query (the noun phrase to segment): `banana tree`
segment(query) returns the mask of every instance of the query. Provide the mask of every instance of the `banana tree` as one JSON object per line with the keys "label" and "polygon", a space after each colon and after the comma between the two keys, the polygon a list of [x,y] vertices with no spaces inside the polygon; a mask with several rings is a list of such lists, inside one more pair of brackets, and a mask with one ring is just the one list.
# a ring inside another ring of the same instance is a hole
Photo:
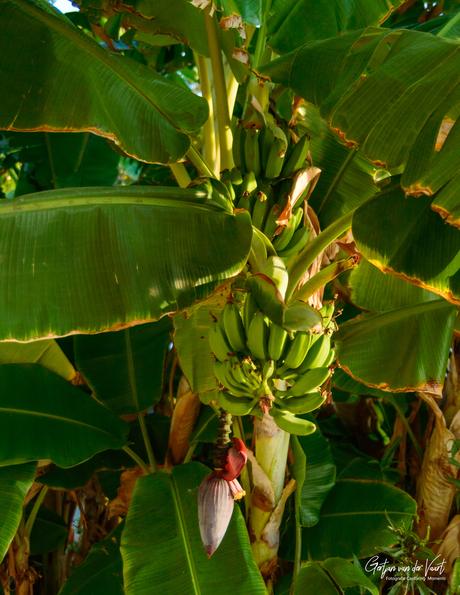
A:
{"label": "banana tree", "polygon": [[[248,593],[336,593],[353,586],[378,594],[378,576],[366,574],[362,561],[396,542],[387,519],[409,533],[416,511],[421,538],[431,526],[436,540],[448,529],[449,513],[438,514],[435,503],[440,485],[444,511],[450,510],[455,494],[457,419],[456,362],[449,360],[450,399],[444,413],[436,401],[443,389],[460,297],[457,181],[460,164],[457,150],[459,5],[453,0],[437,8],[429,3],[380,0],[318,6],[309,0],[224,1],[214,4],[205,0],[76,2],[78,10],[64,15],[44,0],[0,0],[0,61],[5,83],[1,88],[0,319],[0,415],[4,420],[0,474],[0,572],[4,593],[128,593]],[[416,489],[403,480],[409,458]],[[367,407],[364,434],[356,404]],[[448,572],[453,589],[456,573],[453,561]]]}

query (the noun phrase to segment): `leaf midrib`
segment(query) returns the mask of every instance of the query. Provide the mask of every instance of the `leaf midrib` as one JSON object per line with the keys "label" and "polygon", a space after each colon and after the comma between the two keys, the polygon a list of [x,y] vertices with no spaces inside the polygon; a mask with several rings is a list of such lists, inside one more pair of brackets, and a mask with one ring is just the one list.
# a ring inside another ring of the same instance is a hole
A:
{"label": "leaf midrib", "polygon": [[193,557],[191,554],[192,549],[188,533],[183,510],[178,491],[178,487],[174,477],[171,474],[170,478],[171,484],[171,490],[175,503],[175,505],[179,519],[179,525],[185,547],[185,551],[191,575],[195,595],[201,595],[197,573]]}
{"label": "leaf midrib", "polygon": [[[373,331],[382,327],[416,315],[421,315],[436,310],[441,310],[448,306],[455,307],[444,299],[428,301],[418,304],[413,304],[390,311],[371,315],[355,322],[350,322],[349,329],[344,324],[335,338],[337,342],[351,339]],[[370,324],[372,320],[373,324]]]}
{"label": "leaf midrib", "polygon": [[407,511],[393,511],[384,510],[380,511],[364,511],[348,512],[328,513],[320,515],[320,520],[327,518],[349,516],[354,516],[377,515],[384,515],[388,514],[401,515],[407,515],[412,516],[415,514]]}

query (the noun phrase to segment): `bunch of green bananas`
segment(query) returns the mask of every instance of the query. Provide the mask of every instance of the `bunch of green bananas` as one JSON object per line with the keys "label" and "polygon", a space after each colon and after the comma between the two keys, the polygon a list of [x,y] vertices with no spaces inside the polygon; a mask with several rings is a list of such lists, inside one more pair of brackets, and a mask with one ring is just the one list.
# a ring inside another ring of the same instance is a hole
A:
{"label": "bunch of green bananas", "polygon": [[311,422],[295,417],[300,414],[311,412],[325,402],[326,393],[318,390],[330,376],[330,366],[335,358],[335,353],[331,346],[331,336],[334,326],[333,318],[334,304],[328,304],[321,309],[324,327],[322,334],[311,334],[303,331],[291,333],[270,321],[260,308],[251,292],[247,292],[241,308],[235,301],[228,301],[219,318],[213,321],[209,334],[210,348],[215,357],[214,371],[221,388],[218,397],[218,405],[234,415],[262,415],[259,403],[262,399],[271,403],[270,413],[279,427],[291,433],[305,435],[314,431],[315,427]]}
{"label": "bunch of green bananas", "polygon": [[273,123],[263,125],[261,129],[252,122],[247,129],[240,120],[236,125],[233,147],[236,169],[224,172],[221,179],[226,185],[237,209],[246,209],[251,215],[253,226],[261,231],[271,240],[279,256],[287,261],[292,256],[300,251],[308,242],[310,230],[303,226],[303,210],[301,206],[308,191],[308,186],[292,206],[292,215],[289,220],[288,226],[275,236],[280,227],[277,221],[288,203],[287,197],[293,186],[294,180],[292,176],[297,171],[309,164],[306,160],[309,148],[309,136],[304,134],[295,144],[286,125],[282,128]]}

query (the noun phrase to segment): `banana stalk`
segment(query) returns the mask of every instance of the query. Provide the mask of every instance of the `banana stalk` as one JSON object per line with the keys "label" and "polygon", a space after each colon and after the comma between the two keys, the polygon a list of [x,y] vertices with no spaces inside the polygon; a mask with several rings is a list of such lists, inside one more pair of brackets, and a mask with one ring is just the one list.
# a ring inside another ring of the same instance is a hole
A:
{"label": "banana stalk", "polygon": [[[278,547],[274,546],[279,540],[279,524],[271,522],[277,506],[282,499],[290,435],[276,425],[272,417],[267,412],[263,419],[255,421],[254,434],[256,456],[259,464],[273,485],[274,495],[274,502],[270,504],[267,501],[253,498],[250,511],[250,533],[253,537],[252,550],[257,564],[262,570],[267,569],[267,577],[270,573],[270,563],[276,556]],[[280,511],[278,510],[275,516],[278,517]]]}

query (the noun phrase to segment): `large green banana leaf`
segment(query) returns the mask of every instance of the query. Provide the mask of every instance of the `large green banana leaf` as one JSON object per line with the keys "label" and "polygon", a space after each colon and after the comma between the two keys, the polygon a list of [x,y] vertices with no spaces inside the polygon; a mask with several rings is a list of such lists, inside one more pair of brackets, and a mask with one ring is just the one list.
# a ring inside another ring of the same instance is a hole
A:
{"label": "large green banana leaf", "polygon": [[[30,552],[32,556],[54,551],[65,545],[69,535],[65,519],[59,514],[45,506],[41,505],[38,510],[32,529],[30,536]],[[32,511],[35,503],[30,501],[26,508],[26,521]]]}
{"label": "large green banana leaf", "polygon": [[71,380],[76,374],[75,369],[65,355],[55,340],[48,339],[29,343],[0,342],[0,365],[7,364],[39,364],[52,372],[61,376],[67,380]]}
{"label": "large green banana leaf", "polygon": [[120,539],[124,526],[123,522],[104,539],[93,545],[88,555],[79,567],[72,572],[71,576],[67,579],[58,595],[124,595],[122,574],[123,566],[120,551]]}
{"label": "large green banana leaf", "polygon": [[74,337],[75,358],[78,369],[82,373],[97,399],[118,415],[138,413],[156,404],[162,397],[163,373],[165,350],[171,339],[172,323],[168,316],[157,322],[141,325],[115,332],[92,335],[78,335]]}
{"label": "large green banana leaf", "polygon": [[61,467],[70,467],[88,459],[98,452],[108,449],[119,449],[126,445],[129,425],[101,405],[87,394],[73,386],[60,377],[37,364],[24,365],[18,364],[0,365],[0,419],[2,430],[0,438],[1,466],[45,459],[50,459]]}
{"label": "large green banana leaf", "polygon": [[331,491],[321,511],[320,520],[315,526],[302,530],[302,560],[321,561],[334,556],[352,559],[354,554],[358,558],[375,555],[376,548],[390,546],[394,541],[394,534],[388,530],[387,514],[398,525],[410,523],[416,511],[416,503],[407,493],[393,486],[380,482],[348,480],[339,480]]}
{"label": "large green banana leaf", "polygon": [[[312,526],[319,521],[321,508],[335,482],[336,476],[336,469],[329,444],[318,427],[315,432],[307,436],[291,436],[291,446],[293,450],[294,462],[291,468],[297,483],[296,490],[296,510],[300,524],[304,526]],[[311,421],[315,422],[313,416],[304,416]]]}
{"label": "large green banana leaf", "polygon": [[[364,310],[375,312],[381,312],[421,303],[438,300],[438,296],[433,292],[408,282],[401,278],[391,274],[386,274],[363,258],[358,266],[351,272],[348,283],[352,291],[351,300],[355,306]],[[340,318],[336,321],[340,324]]]}
{"label": "large green banana leaf", "polygon": [[[457,42],[415,31],[401,30],[392,31],[369,28],[322,41],[313,41],[263,67],[261,71],[275,82],[289,87],[298,95],[320,107],[320,114],[349,146],[361,145],[365,156],[378,165],[393,167],[401,165],[417,147],[418,137],[427,121],[434,112],[449,102],[455,103],[459,93],[458,71],[460,66],[460,54]],[[438,117],[439,126],[446,112],[439,110]]]}
{"label": "large green banana leaf", "polygon": [[21,148],[16,154],[21,165],[21,169],[14,196],[16,197],[42,190],[70,187],[109,186],[114,185],[119,175],[118,166],[120,158],[104,138],[86,132],[69,134],[65,133],[35,132],[26,133],[22,132],[10,132],[5,134],[8,138],[10,151]]}
{"label": "large green banana leaf", "polygon": [[300,111],[303,121],[299,123],[298,127],[301,132],[310,134],[310,150],[314,166],[318,167],[322,170],[309,202],[320,220],[322,228],[328,226],[341,216],[364,202],[379,190],[372,180],[376,168],[364,157],[363,153],[346,147],[333,132],[320,116],[318,108],[310,103],[303,106]]}
{"label": "large green banana leaf", "polygon": [[324,39],[368,26],[378,26],[387,19],[391,12],[403,4],[407,0],[331,0],[321,3],[310,0],[274,0],[272,6],[272,16],[269,22],[269,32],[272,36],[269,41],[269,45],[279,54],[284,54],[302,45],[307,41]]}
{"label": "large green banana leaf", "polygon": [[374,595],[379,595],[379,590],[364,573],[360,568],[342,558],[335,557],[326,559],[322,564],[309,562],[302,567],[296,577],[293,593],[293,595],[303,595],[306,593],[321,593],[321,595],[341,595],[345,589],[353,587],[360,587],[359,593],[363,594],[363,592],[368,591]]}
{"label": "large green banana leaf", "polygon": [[209,391],[218,388],[214,372],[214,364],[209,343],[209,330],[213,320],[211,314],[216,317],[220,315],[228,297],[228,289],[223,288],[210,298],[195,308],[192,313],[182,313],[173,317],[174,329],[174,344],[181,368],[191,387],[193,392],[198,393]]}
{"label": "large green banana leaf", "polygon": [[26,464],[10,466],[0,467],[0,507],[1,511],[0,520],[0,561],[3,559],[16,532],[23,514],[23,503],[26,495],[29,489],[33,484],[36,473],[36,463],[26,463]]}
{"label": "large green banana leaf", "polygon": [[455,303],[460,303],[460,231],[452,226],[445,225],[442,220],[431,208],[431,198],[426,196],[405,198],[401,189],[397,187],[380,193],[358,208],[353,218],[352,229],[356,245],[365,258],[384,272],[388,271],[413,283],[434,292]]}
{"label": "large green banana leaf", "polygon": [[208,559],[200,538],[197,507],[197,493],[202,480],[211,470],[198,463],[189,463],[174,468],[171,474],[161,471],[137,480],[121,540],[121,551],[124,568],[124,586],[126,595],[145,595],[155,593],[182,595],[217,595],[266,595],[266,589],[253,557],[243,517],[237,505],[225,536],[217,551]]}
{"label": "large green banana leaf", "polygon": [[51,191],[12,201],[4,201],[0,206],[0,339],[26,340],[52,336],[62,336],[76,331],[89,333],[121,328],[127,324],[153,321],[168,313],[183,309],[209,296],[217,287],[243,267],[249,252],[252,235],[252,227],[247,212],[237,215],[181,201],[195,195],[193,190],[127,187]]}
{"label": "large green banana leaf", "polygon": [[28,0],[0,0],[0,21],[2,28],[0,43],[0,69],[9,84],[0,86],[0,100],[2,107],[0,118],[0,128],[9,130],[90,131],[113,140],[128,154],[144,161],[166,163],[175,162],[183,156],[190,146],[190,139],[186,133],[195,131],[203,125],[208,116],[208,107],[205,100],[160,76],[147,67],[127,57],[110,52],[84,33],[45,1],[35,2]]}
{"label": "large green banana leaf", "polygon": [[367,385],[396,392],[409,392],[420,390],[440,391],[444,382],[456,313],[456,308],[444,299],[407,306],[387,312],[366,314],[342,324],[334,337],[339,346],[338,362],[353,378]]}

